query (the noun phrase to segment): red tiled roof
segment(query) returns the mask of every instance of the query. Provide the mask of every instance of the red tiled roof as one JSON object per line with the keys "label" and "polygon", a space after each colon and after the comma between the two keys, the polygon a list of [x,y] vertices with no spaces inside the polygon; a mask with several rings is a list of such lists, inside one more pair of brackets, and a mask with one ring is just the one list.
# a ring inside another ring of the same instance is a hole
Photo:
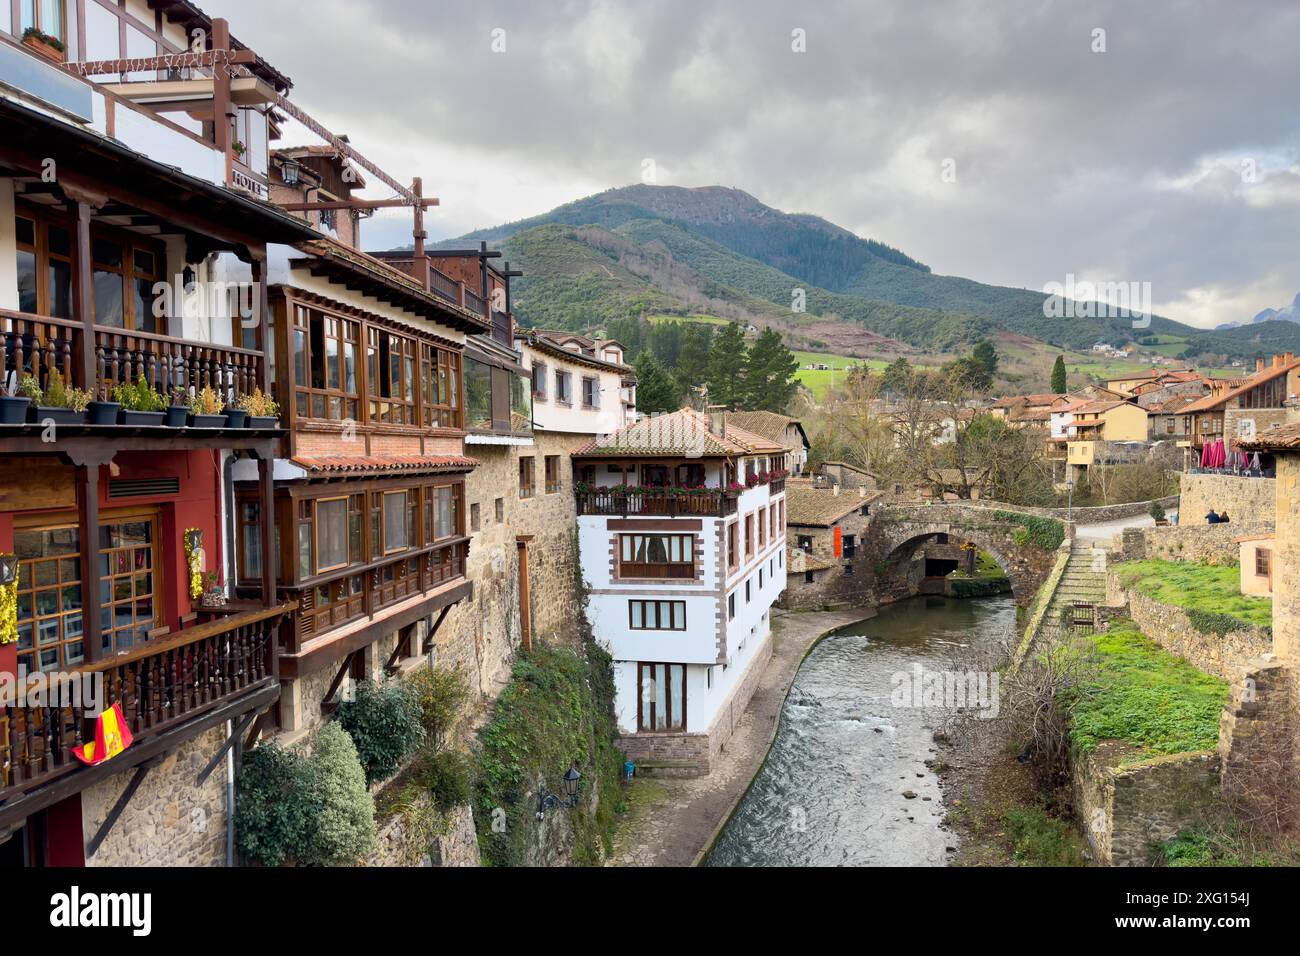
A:
{"label": "red tiled roof", "polygon": [[1268,367],[1247,378],[1237,385],[1199,399],[1185,408],[1186,412],[1198,412],[1211,410],[1219,407],[1228,401],[1243,394],[1256,386],[1288,373],[1300,366],[1300,359],[1287,363]]}
{"label": "red tiled roof", "polygon": [[596,436],[572,452],[575,457],[643,456],[669,456],[696,455],[718,457],[730,457],[785,452],[783,446],[724,421],[723,434],[711,431],[709,417],[693,409],[685,408],[673,413],[645,418],[635,424],[624,427],[607,436]]}
{"label": "red tiled roof", "polygon": [[478,466],[479,462],[475,459],[463,456],[360,456],[312,457],[300,456],[292,459],[293,463],[315,475],[341,474],[380,473],[450,472],[468,471]]}

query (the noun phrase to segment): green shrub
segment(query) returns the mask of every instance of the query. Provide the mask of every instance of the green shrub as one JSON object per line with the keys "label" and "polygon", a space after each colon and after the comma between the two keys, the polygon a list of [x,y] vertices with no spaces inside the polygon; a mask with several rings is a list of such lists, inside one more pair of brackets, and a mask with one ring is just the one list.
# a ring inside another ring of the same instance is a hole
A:
{"label": "green shrub", "polygon": [[409,686],[399,681],[363,681],[357,684],[355,699],[341,704],[338,710],[339,723],[352,739],[364,768],[367,782],[372,783],[390,777],[409,754],[423,741],[425,733],[420,720],[420,704]]}
{"label": "green shrub", "polygon": [[1055,551],[1061,546],[1065,536],[1065,527],[1062,522],[1054,518],[998,510],[993,512],[991,516],[1000,521],[1021,525],[1012,535],[1018,547],[1030,543],[1044,551]]}
{"label": "green shrub", "polygon": [[113,400],[121,404],[125,410],[143,412],[153,412],[164,411],[167,407],[167,401],[142,375],[135,384],[120,383],[113,388]]}
{"label": "green shrub", "polygon": [[241,851],[249,858],[268,866],[279,866],[301,849],[310,824],[310,809],[305,798],[308,788],[309,769],[306,761],[298,751],[268,743],[259,746],[245,756],[237,782],[235,824]]}
{"label": "green shrub", "polygon": [[337,722],[331,721],[321,728],[317,736],[309,763],[307,798],[312,811],[300,858],[302,862],[314,865],[341,865],[350,863],[373,848],[376,831],[374,802],[367,788],[366,777],[356,748],[351,738]]}
{"label": "green shrub", "polygon": [[441,742],[444,735],[454,724],[469,699],[469,689],[460,671],[422,667],[405,680],[414,696],[420,711],[420,720],[428,740],[436,746]]}
{"label": "green shrub", "polygon": [[333,721],[321,728],[310,756],[268,742],[246,755],[237,783],[235,821],[240,850],[249,860],[273,867],[292,861],[302,865],[331,865],[351,863],[373,847],[375,833],[374,802],[366,786],[364,771],[350,737]]}
{"label": "green shrub", "polygon": [[1002,819],[1012,843],[1014,860],[1025,865],[1054,867],[1081,866],[1085,864],[1080,838],[1069,824],[1048,814],[1039,807],[1015,807],[1006,811]]}
{"label": "green shrub", "polygon": [[1251,626],[1270,628],[1272,623],[1272,599],[1243,595],[1240,589],[1240,569],[1238,564],[1222,565],[1152,559],[1119,564],[1114,568],[1124,588],[1134,589],[1160,603],[1183,608],[1196,628],[1203,633],[1222,636],[1230,631]]}
{"label": "green shrub", "polygon": [[1150,516],[1156,521],[1162,521],[1166,519],[1166,512],[1159,500],[1152,500],[1149,510]]}
{"label": "green shrub", "polygon": [[423,760],[418,770],[419,781],[427,788],[435,806],[443,813],[470,802],[473,786],[473,765],[469,758],[457,751],[445,750],[431,754]]}

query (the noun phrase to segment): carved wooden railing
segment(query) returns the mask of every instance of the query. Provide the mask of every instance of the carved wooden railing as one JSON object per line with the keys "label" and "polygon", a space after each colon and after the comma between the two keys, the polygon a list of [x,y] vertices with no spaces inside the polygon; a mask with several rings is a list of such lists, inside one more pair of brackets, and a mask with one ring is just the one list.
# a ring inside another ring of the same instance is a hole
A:
{"label": "carved wooden railing", "polygon": [[[39,702],[26,699],[30,696],[10,684],[0,710],[0,800],[80,766],[71,749],[94,739],[94,700],[74,691],[85,675],[102,681],[100,702],[105,710],[120,702],[126,723],[136,741],[168,730],[260,685],[276,683],[275,650],[279,621],[293,606],[284,605],[251,611],[192,627],[171,636],[147,641],[128,652],[58,675]],[[68,690],[63,698],[56,697],[59,687]],[[42,677],[28,676],[26,686]]]}
{"label": "carved wooden railing", "polygon": [[191,392],[209,386],[227,402],[260,386],[264,356],[259,351],[100,326],[95,328],[92,348],[96,382],[86,384],[82,349],[86,347],[84,324],[74,321],[0,309],[0,387],[12,376],[15,382],[25,374],[32,374],[45,389],[53,377],[61,377],[66,384],[91,390],[97,399],[108,400],[115,384],[133,383],[142,377],[166,396],[174,391]]}
{"label": "carved wooden railing", "polygon": [[4,374],[0,379],[0,388],[11,375],[15,386],[24,374],[34,375],[44,389],[53,378],[62,378],[65,383],[79,386],[83,325],[73,321],[4,310],[0,310],[0,369]]}
{"label": "carved wooden railing", "polygon": [[259,352],[236,347],[184,340],[148,333],[97,327],[95,331],[95,362],[97,373],[97,396],[106,400],[117,383],[132,383],[143,377],[161,393],[167,395],[174,391],[191,393],[210,386],[228,404],[239,394],[248,394],[261,385],[263,355]]}
{"label": "carved wooden railing", "polygon": [[487,318],[486,301],[479,295],[466,288],[464,299],[464,307],[470,311]]}
{"label": "carved wooden railing", "polygon": [[737,500],[722,491],[709,491],[701,493],[645,492],[624,493],[612,490],[600,489],[576,493],[577,515],[648,515],[669,517],[682,516],[720,517],[736,513]]}
{"label": "carved wooden railing", "polygon": [[459,304],[460,300],[459,291],[459,283],[437,269],[430,266],[430,289],[435,293],[455,304]]}

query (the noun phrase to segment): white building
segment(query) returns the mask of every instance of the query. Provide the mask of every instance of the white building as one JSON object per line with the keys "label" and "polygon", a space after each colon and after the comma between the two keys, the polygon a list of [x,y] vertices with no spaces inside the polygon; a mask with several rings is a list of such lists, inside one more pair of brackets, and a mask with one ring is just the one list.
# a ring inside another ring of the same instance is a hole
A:
{"label": "white building", "polygon": [[614,657],[617,715],[622,747],[637,764],[689,773],[707,773],[746,705],[771,651],[770,609],[785,587],[785,449],[775,442],[727,424],[725,413],[704,414],[687,409],[647,419],[589,442],[574,453],[581,565],[590,591],[589,614],[596,636]]}
{"label": "white building", "polygon": [[636,420],[636,376],[634,370],[623,363],[623,346],[616,341],[593,339],[573,333],[533,329],[517,329],[514,342],[521,352],[521,362],[531,375],[534,427],[541,431],[586,434],[607,434]]}

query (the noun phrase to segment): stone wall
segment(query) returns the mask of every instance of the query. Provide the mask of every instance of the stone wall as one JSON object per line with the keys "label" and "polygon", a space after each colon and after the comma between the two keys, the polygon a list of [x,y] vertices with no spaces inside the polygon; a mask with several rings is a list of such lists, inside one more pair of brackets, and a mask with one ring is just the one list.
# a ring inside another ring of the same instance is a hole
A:
{"label": "stone wall", "polygon": [[[466,576],[475,584],[473,598],[454,607],[434,638],[439,666],[458,668],[485,705],[497,696],[508,680],[513,658],[522,641],[520,616],[518,536],[530,536],[528,555],[534,641],[567,642],[576,635],[576,607],[573,530],[577,524],[569,450],[581,442],[582,436],[537,433],[532,446],[472,445],[468,450],[481,464],[466,480],[466,526],[472,538]],[[535,457],[535,486],[532,498],[519,498],[519,457]],[[545,485],[545,458],[550,455],[560,456],[560,489],[547,493]],[[472,530],[470,516],[478,505],[479,530]],[[497,517],[496,502],[501,501],[502,518]]]}
{"label": "stone wall", "polygon": [[1077,810],[1096,863],[1107,866],[1149,866],[1152,846],[1219,818],[1223,812],[1219,791],[1219,760],[1215,753],[1197,752],[1137,759],[1132,749],[1116,741],[1103,742],[1093,753],[1074,759],[1072,773]]}
{"label": "stone wall", "polygon": [[1181,524],[1176,526],[1124,529],[1114,560],[1121,561],[1158,559],[1221,565],[1234,565],[1239,562],[1240,545],[1234,542],[1236,538],[1272,532],[1272,526],[1241,524],[1234,520],[1227,524]]}
{"label": "stone wall", "polygon": [[1239,674],[1258,657],[1269,652],[1272,645],[1271,631],[1246,624],[1223,635],[1203,633],[1196,626],[1185,609],[1161,603],[1133,588],[1125,589],[1120,583],[1118,570],[1112,569],[1107,572],[1107,603],[1113,605],[1128,604],[1129,615],[1140,631],[1171,653],[1183,658],[1204,672],[1213,674],[1231,683],[1239,679]]}
{"label": "stone wall", "polygon": [[476,867],[481,864],[472,810],[469,805],[463,805],[443,814],[434,807],[428,793],[424,792],[411,801],[410,805],[379,823],[374,850],[360,864],[366,866]]}
{"label": "stone wall", "polygon": [[[778,597],[777,606],[789,610],[819,610],[848,607],[871,606],[875,604],[874,576],[868,554],[863,548],[863,542],[868,536],[874,515],[864,516],[855,511],[836,522],[842,533],[855,535],[855,550],[852,556],[834,554],[834,527],[787,526],[787,579],[785,591]],[[801,536],[812,538],[811,550],[808,554],[816,568],[811,582],[806,580],[804,551],[797,546]],[[852,574],[846,573],[846,566],[852,566]]]}
{"label": "stone wall", "polygon": [[1248,478],[1225,475],[1183,474],[1181,478],[1181,502],[1179,510],[1180,525],[1204,523],[1204,517],[1212,509],[1220,513],[1226,510],[1232,520],[1231,524],[1239,527],[1248,524],[1273,526],[1277,480],[1266,478]]}
{"label": "stone wall", "polygon": [[[990,500],[963,502],[963,505],[1008,510],[1072,521],[1076,526],[1103,523],[1130,517],[1149,515],[1152,501],[1146,501],[1100,506],[1065,508],[1050,508],[1013,505]],[[1180,496],[1176,495],[1157,499],[1166,511],[1179,507]]]}
{"label": "stone wall", "polygon": [[[86,866],[225,866],[228,805],[224,760],[199,786],[197,777],[225,741],[224,727],[216,727],[180,746],[149,771],[95,855],[86,859]],[[81,792],[83,835],[87,847],[138,769],[133,767]]]}
{"label": "stone wall", "polygon": [[1229,702],[1221,716],[1218,752],[1222,763],[1222,786],[1225,797],[1236,813],[1250,824],[1261,823],[1268,827],[1300,825],[1300,812],[1294,797],[1292,763],[1296,724],[1293,703],[1290,697],[1292,675],[1286,666],[1269,658],[1261,658],[1244,668],[1233,683]]}

